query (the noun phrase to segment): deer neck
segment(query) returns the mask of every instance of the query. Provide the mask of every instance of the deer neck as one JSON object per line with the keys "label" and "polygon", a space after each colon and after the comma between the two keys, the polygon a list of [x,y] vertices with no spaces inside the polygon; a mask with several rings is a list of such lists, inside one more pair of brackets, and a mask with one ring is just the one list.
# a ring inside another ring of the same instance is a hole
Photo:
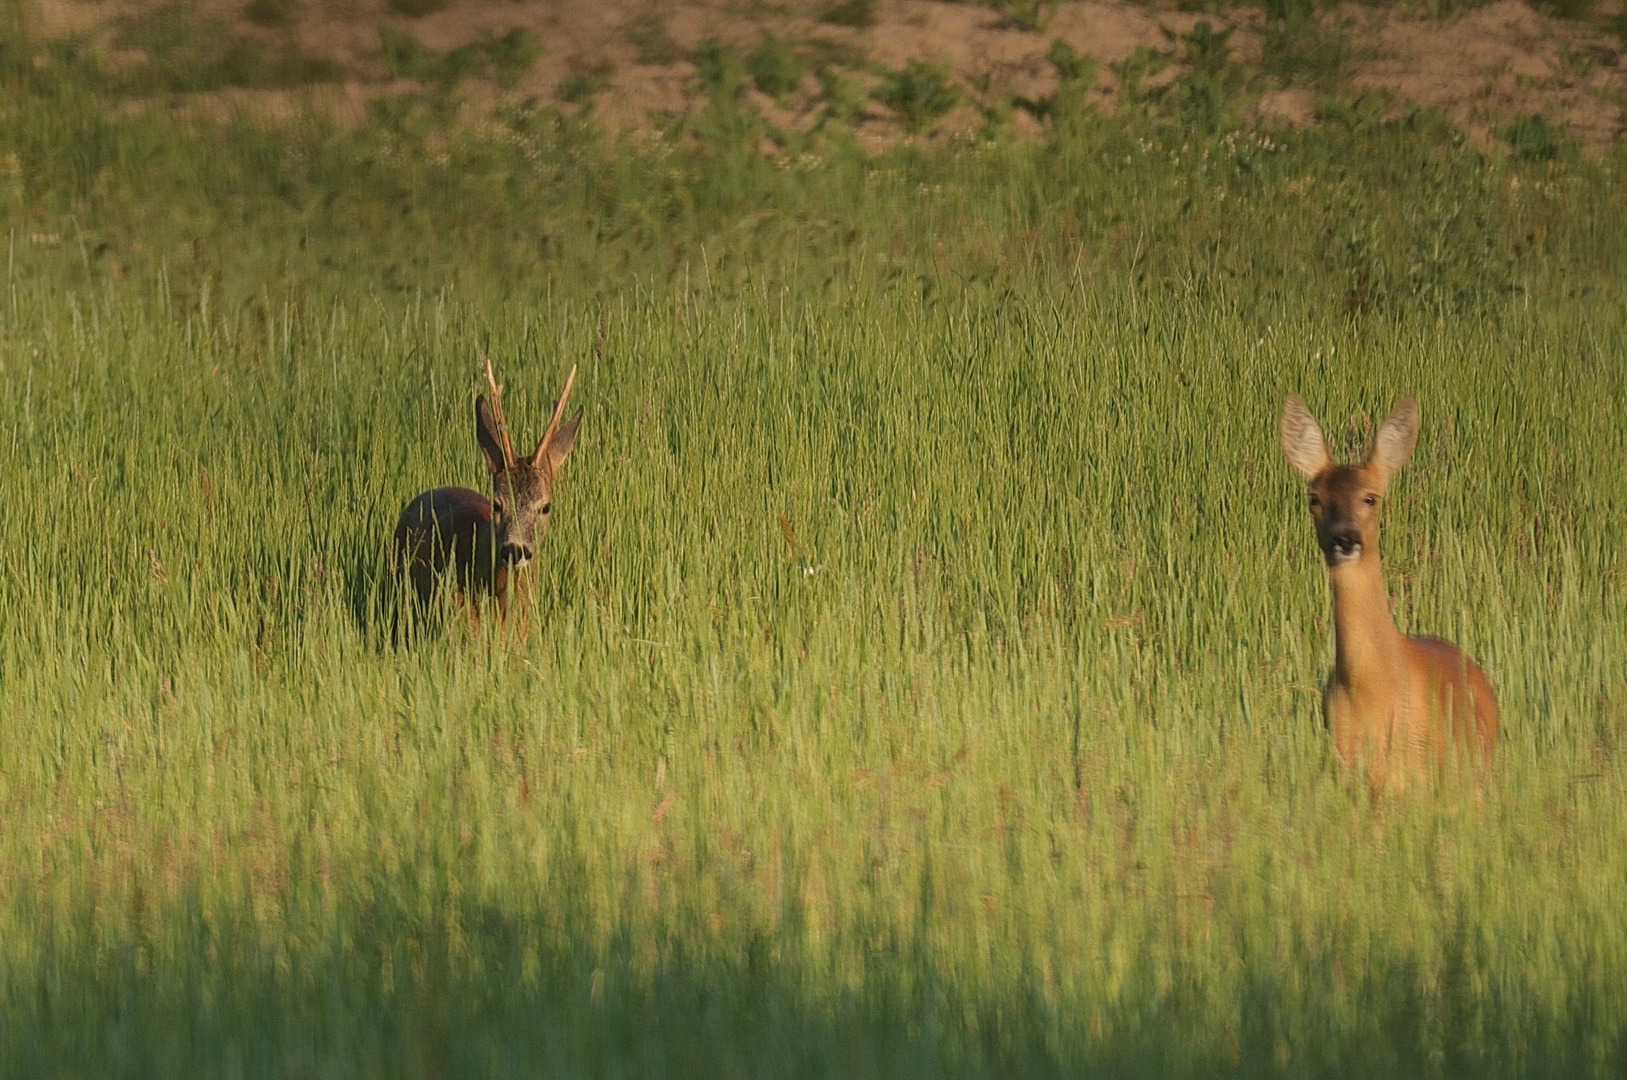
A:
{"label": "deer neck", "polygon": [[1392,618],[1377,550],[1369,550],[1355,562],[1330,569],[1336,636],[1336,679],[1350,688],[1365,683],[1387,679],[1397,668],[1403,648],[1403,639]]}

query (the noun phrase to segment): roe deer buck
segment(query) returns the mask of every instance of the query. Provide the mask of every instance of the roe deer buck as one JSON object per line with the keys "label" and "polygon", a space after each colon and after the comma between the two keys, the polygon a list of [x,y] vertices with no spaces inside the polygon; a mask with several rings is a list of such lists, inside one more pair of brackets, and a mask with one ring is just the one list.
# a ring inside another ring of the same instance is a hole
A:
{"label": "roe deer buck", "polygon": [[1321,432],[1299,395],[1288,395],[1281,418],[1281,441],[1289,462],[1309,480],[1309,507],[1332,587],[1337,658],[1324,690],[1324,718],[1339,756],[1346,765],[1365,764],[1372,793],[1404,789],[1408,776],[1422,780],[1431,767],[1443,768],[1455,751],[1466,751],[1474,765],[1477,784],[1490,763],[1499,728],[1499,708],[1492,688],[1484,673],[1455,646],[1439,638],[1404,636],[1396,629],[1389,607],[1377,543],[1379,506],[1391,476],[1412,454],[1418,434],[1418,406],[1412,397],[1402,399],[1381,426],[1365,461],[1355,466],[1331,461]]}
{"label": "roe deer buck", "polygon": [[580,408],[569,421],[562,421],[577,370],[573,367],[544,434],[530,457],[516,457],[502,409],[502,390],[487,359],[485,372],[492,402],[481,396],[475,402],[476,434],[492,479],[493,498],[462,487],[440,487],[418,494],[404,508],[393,536],[397,568],[408,575],[421,602],[428,602],[439,580],[451,566],[461,595],[476,590],[494,595],[506,617],[509,599],[548,528],[554,479],[572,449],[583,414]]}

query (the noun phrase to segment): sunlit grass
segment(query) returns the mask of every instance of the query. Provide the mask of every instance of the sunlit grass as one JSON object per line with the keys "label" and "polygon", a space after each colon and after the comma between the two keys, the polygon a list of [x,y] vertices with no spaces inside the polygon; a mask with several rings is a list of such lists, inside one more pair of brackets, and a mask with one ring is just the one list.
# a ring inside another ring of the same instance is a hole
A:
{"label": "sunlit grass", "polygon": [[[1608,165],[1523,172],[1394,128],[1304,136],[1294,144],[1084,121],[1052,146],[913,149],[872,161],[838,140],[778,165],[722,143],[613,149],[542,115],[426,142],[388,128],[178,133],[63,108],[54,118],[8,113],[0,154],[17,153],[0,363],[0,687],[0,1069],[22,1075],[1448,1075],[1600,1074],[1621,1068],[1627,815],[1618,750],[1624,694],[1620,528],[1624,323],[1614,284],[1622,208]],[[1458,791],[1378,805],[1339,776],[1318,721],[1319,683],[1332,655],[1325,581],[1274,421],[1287,391],[1303,393],[1344,446],[1403,392],[1420,397],[1424,432],[1387,513],[1385,560],[1403,626],[1452,636],[1484,664],[1502,695],[1505,735],[1483,803]],[[481,352],[496,360],[520,439],[535,436],[570,363],[588,416],[556,497],[530,637],[397,609],[384,547],[399,506],[426,485],[483,481],[469,416]]]}

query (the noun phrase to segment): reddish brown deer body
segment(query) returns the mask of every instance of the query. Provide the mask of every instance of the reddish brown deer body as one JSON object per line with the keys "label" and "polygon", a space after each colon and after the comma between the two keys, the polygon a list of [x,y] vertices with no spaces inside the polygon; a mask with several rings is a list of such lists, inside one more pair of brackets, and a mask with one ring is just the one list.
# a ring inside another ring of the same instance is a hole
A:
{"label": "reddish brown deer body", "polygon": [[573,367],[544,434],[530,457],[516,457],[502,410],[502,387],[496,384],[489,361],[485,370],[492,401],[480,396],[475,403],[476,435],[491,474],[493,498],[463,487],[441,487],[416,495],[403,510],[393,537],[397,566],[410,580],[421,602],[429,601],[439,580],[451,573],[460,594],[483,593],[495,596],[504,613],[549,524],[554,479],[572,449],[582,416],[580,408],[569,421],[561,423],[576,373]]}
{"label": "reddish brown deer body", "polygon": [[1373,793],[1403,790],[1409,780],[1422,781],[1463,753],[1471,759],[1477,779],[1490,764],[1500,724],[1495,692],[1483,672],[1454,645],[1438,638],[1403,636],[1394,625],[1381,569],[1378,545],[1378,509],[1391,476],[1412,454],[1418,433],[1418,408],[1413,398],[1402,399],[1380,428],[1366,460],[1359,465],[1338,465],[1330,459],[1320,430],[1300,397],[1289,395],[1281,418],[1281,438],[1288,460],[1309,480],[1309,506],[1332,586],[1337,657],[1324,691],[1324,717],[1340,759],[1348,765],[1364,765]]}

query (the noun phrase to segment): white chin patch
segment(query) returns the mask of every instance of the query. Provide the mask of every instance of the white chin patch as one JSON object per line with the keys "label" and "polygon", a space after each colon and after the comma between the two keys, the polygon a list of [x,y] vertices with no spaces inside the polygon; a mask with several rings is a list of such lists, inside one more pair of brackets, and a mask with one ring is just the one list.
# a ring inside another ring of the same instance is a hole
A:
{"label": "white chin patch", "polygon": [[1346,552],[1335,548],[1328,554],[1328,562],[1330,566],[1339,566],[1358,561],[1362,553],[1362,547],[1358,544]]}

